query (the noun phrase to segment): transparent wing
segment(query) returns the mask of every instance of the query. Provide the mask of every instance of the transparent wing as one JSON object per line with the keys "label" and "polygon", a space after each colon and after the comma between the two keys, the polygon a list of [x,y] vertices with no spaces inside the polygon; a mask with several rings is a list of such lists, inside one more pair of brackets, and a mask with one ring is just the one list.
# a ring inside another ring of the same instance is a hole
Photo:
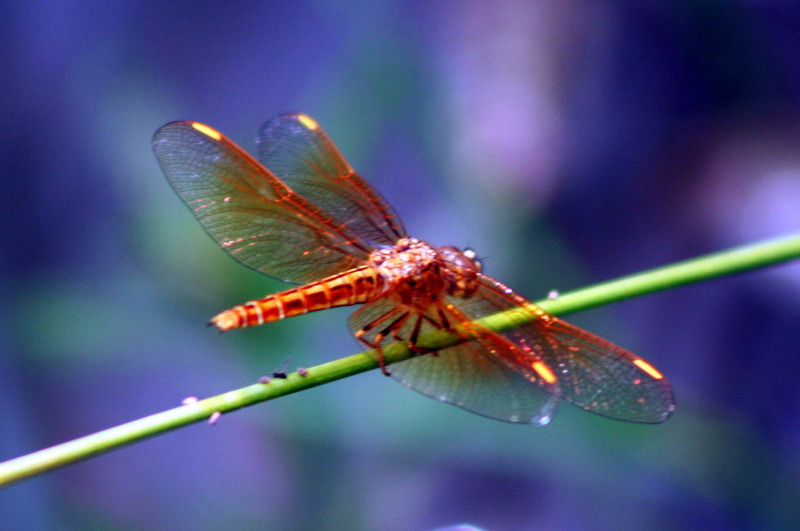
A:
{"label": "transparent wing", "polygon": [[[503,310],[513,309],[533,319],[532,323],[503,333],[504,337],[525,351],[545,361],[558,379],[561,397],[582,409],[620,420],[645,423],[657,423],[665,421],[674,410],[674,396],[668,381],[650,364],[634,354],[620,347],[548,314],[500,283],[481,274],[480,287],[474,295],[466,299],[453,301],[464,314],[475,319]],[[522,360],[522,366],[530,363]]]}
{"label": "transparent wing", "polygon": [[343,222],[340,214],[334,215],[288,186],[225,136],[209,127],[195,122],[182,121],[167,124],[156,132],[153,142],[155,154],[168,181],[208,234],[231,256],[246,266],[288,282],[304,283],[361,265],[375,246],[361,237],[357,229]]}
{"label": "transparent wing", "polygon": [[300,114],[286,114],[267,122],[262,128],[258,137],[258,157],[261,162],[295,191],[328,213],[340,225],[346,227],[373,246],[385,246],[394,244],[396,240],[407,235],[405,229],[395,212],[376,190],[359,176],[349,165],[323,130],[308,116]]}
{"label": "transparent wing", "polygon": [[[517,423],[547,424],[555,414],[558,404],[558,386],[545,383],[535,371],[516,370],[515,348],[504,337],[483,329],[480,339],[443,349],[434,354],[426,354],[389,366],[390,375],[404,385],[422,394],[490,418]],[[386,298],[381,298],[361,308],[350,317],[350,326],[354,333],[377,321],[386,326],[410,313],[396,332],[385,339],[384,344],[394,340],[413,342],[416,335],[443,329],[447,330],[466,318],[463,314],[443,304],[433,305],[423,313],[402,309]],[[363,339],[374,344],[377,334],[382,331],[381,325],[370,329]]]}

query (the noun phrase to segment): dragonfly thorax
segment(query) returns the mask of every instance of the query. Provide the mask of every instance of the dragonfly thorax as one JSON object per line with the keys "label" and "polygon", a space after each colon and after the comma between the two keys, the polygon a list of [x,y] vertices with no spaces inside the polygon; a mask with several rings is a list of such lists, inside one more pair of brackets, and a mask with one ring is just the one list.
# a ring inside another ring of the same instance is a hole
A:
{"label": "dragonfly thorax", "polygon": [[413,238],[400,238],[394,246],[376,250],[370,256],[370,262],[384,278],[386,287],[392,291],[402,304],[412,305],[427,304],[440,300],[446,295],[463,298],[472,294],[477,287],[476,280],[480,267],[470,254],[466,254],[454,247],[446,246],[437,249],[423,241]]}

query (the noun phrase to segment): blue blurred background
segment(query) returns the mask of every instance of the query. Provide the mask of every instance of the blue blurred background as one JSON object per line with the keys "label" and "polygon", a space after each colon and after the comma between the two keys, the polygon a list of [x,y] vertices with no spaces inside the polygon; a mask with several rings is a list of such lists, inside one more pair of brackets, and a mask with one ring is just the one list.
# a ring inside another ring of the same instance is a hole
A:
{"label": "blue blurred background", "polygon": [[[776,1],[534,2],[517,0],[483,2],[313,1],[209,3],[163,1],[2,3],[2,114],[2,298],[0,302],[0,458],[6,459],[176,406],[188,395],[205,397],[253,383],[291,358],[290,367],[313,365],[361,350],[346,329],[350,309],[337,309],[221,336],[202,326],[221,309],[285,287],[234,262],[215,246],[169,188],[150,150],[151,135],[164,122],[189,118],[211,124],[251,151],[259,125],[279,113],[301,111],[318,119],[353,165],[393,203],[413,235],[435,243],[474,247],[489,273],[532,299],[725,248],[797,231],[800,220],[800,4]],[[800,266],[788,265],[662,293],[571,316],[570,320],[641,354],[669,376],[678,397],[678,411],[662,426],[640,426],[603,419],[566,405],[548,428],[504,425],[422,397],[373,372],[224,416],[217,426],[195,425],[14,486],[0,493],[4,527],[51,529],[432,529],[466,523],[489,529],[780,529],[800,526],[800,355]]]}

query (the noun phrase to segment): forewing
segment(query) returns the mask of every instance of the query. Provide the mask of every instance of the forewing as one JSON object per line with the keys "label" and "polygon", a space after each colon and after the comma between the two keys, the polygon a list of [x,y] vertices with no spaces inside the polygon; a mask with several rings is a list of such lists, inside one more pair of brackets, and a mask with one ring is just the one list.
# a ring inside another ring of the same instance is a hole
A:
{"label": "forewing", "polygon": [[510,309],[525,313],[533,322],[501,334],[523,350],[532,352],[533,359],[542,358],[557,377],[562,398],[585,410],[620,420],[645,423],[657,423],[665,421],[674,410],[674,396],[668,381],[650,364],[631,352],[550,315],[493,279],[480,275],[480,287],[473,296],[460,302],[454,301],[463,312],[473,318],[479,318],[495,312]]}
{"label": "forewing", "polygon": [[354,172],[327,135],[314,120],[303,114],[284,114],[266,123],[261,129],[258,139],[258,158],[267,168],[285,182],[294,190],[330,214],[338,224],[348,227],[362,239],[374,246],[388,246],[407,234],[403,225],[391,207],[374,188]]}
{"label": "forewing", "polygon": [[[517,423],[547,424],[555,414],[558,404],[558,388],[541,381],[533,383],[520,372],[510,369],[504,355],[510,353],[513,346],[500,336],[485,329],[479,341],[467,342],[390,365],[388,369],[392,377],[413,390],[437,400],[455,405],[486,417]],[[448,328],[465,317],[457,311],[452,311],[445,305],[432,305],[424,314],[398,308],[390,299],[383,298],[363,306],[351,316],[350,327],[355,333],[389,313],[394,312],[378,326],[371,329],[363,338],[374,344],[376,334],[406,312],[412,312],[394,336],[386,338],[385,344],[398,339],[408,342],[412,338],[417,320],[421,318],[420,335]],[[541,379],[531,371],[530,379]]]}
{"label": "forewing", "polygon": [[156,132],[153,142],[155,154],[170,184],[207,232],[227,253],[246,266],[288,282],[304,283],[361,265],[372,250],[372,246],[332,215],[289,187],[225,136],[209,127],[195,122],[182,121],[167,124]]}

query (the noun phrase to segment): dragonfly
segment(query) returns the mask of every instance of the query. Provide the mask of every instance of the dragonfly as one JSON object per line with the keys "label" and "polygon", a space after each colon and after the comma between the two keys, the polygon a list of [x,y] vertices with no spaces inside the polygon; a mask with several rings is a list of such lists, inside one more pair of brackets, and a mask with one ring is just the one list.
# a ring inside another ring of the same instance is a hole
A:
{"label": "dragonfly", "polygon": [[[212,318],[209,324],[222,331],[254,326],[328,308],[364,304],[349,317],[349,327],[359,342],[375,352],[382,372],[419,393],[492,419],[545,426],[554,416],[562,399],[584,410],[615,419],[641,423],[661,423],[674,412],[674,396],[668,380],[653,365],[629,351],[555,317],[487,275],[473,250],[433,245],[410,236],[391,205],[351,167],[318,123],[305,114],[284,114],[264,124],[257,137],[257,160],[213,127],[189,120],[166,123],[154,134],[153,149],[168,182],[212,239],[228,254],[246,267],[298,286],[229,308]],[[509,309],[523,316],[527,324],[500,333],[480,324],[480,319]],[[394,341],[404,342],[415,356],[388,366],[382,352]],[[458,343],[438,349],[427,348],[422,339],[434,332],[454,333]]]}

